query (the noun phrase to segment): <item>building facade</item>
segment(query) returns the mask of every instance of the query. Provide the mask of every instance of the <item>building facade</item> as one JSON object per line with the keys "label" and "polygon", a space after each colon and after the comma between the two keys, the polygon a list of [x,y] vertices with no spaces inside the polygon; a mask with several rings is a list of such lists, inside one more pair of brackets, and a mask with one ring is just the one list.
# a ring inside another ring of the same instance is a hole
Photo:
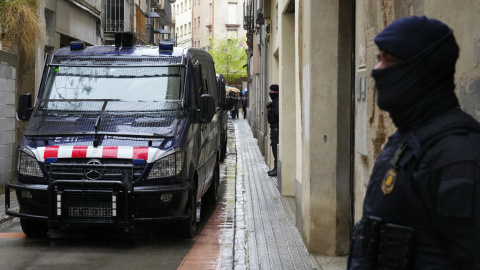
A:
{"label": "building facade", "polygon": [[16,135],[15,137],[16,127],[15,88],[17,75],[18,63],[18,59],[15,55],[1,51],[0,52],[0,122],[0,191],[3,191],[4,184],[15,176],[15,163]]}
{"label": "building facade", "polygon": [[421,0],[342,0],[336,1],[314,0],[247,0],[243,21],[247,30],[250,109],[249,123],[269,165],[272,161],[264,106],[268,101],[268,86],[274,83],[280,85],[280,111],[279,166],[278,185],[283,196],[295,196],[296,206],[296,223],[310,252],[335,256],[348,254],[351,225],[361,218],[363,201],[373,164],[383,145],[395,129],[388,115],[376,106],[375,84],[369,73],[375,65],[378,50],[373,41],[374,37],[388,24],[398,18],[415,15],[424,15],[442,20],[453,29],[460,48],[460,57],[457,63],[456,76],[456,91],[463,109],[480,121],[478,92],[480,88],[480,45],[479,18],[480,0],[465,0],[460,3],[444,0],[437,1]]}
{"label": "building facade", "polygon": [[245,37],[246,32],[242,27],[244,0],[231,0],[227,1],[215,0],[193,0],[193,18],[192,16],[193,33],[192,37],[193,41],[193,47],[208,49],[210,46],[210,39],[215,38],[220,38],[230,36],[235,37]]}
{"label": "building facade", "polygon": [[192,27],[196,27],[195,26],[196,21],[193,21],[193,13],[192,6],[196,0],[179,0],[175,2],[172,10],[174,14],[175,18],[174,23],[175,21],[175,31],[177,39],[177,46],[182,47],[193,47],[192,40],[192,31],[193,31]]}

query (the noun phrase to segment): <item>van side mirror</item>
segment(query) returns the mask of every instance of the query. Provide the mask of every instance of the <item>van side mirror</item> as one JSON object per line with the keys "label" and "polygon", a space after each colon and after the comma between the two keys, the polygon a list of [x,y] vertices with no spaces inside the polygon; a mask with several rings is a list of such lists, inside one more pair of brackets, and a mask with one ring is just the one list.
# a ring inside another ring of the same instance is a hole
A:
{"label": "van side mirror", "polygon": [[18,102],[17,115],[17,119],[21,121],[28,121],[30,117],[33,110],[32,105],[32,98],[30,93],[25,93],[27,94],[21,94],[19,97]]}
{"label": "van side mirror", "polygon": [[211,121],[213,117],[216,113],[215,102],[215,100],[213,96],[209,94],[204,94],[201,96],[200,115],[200,121],[203,122],[211,122]]}

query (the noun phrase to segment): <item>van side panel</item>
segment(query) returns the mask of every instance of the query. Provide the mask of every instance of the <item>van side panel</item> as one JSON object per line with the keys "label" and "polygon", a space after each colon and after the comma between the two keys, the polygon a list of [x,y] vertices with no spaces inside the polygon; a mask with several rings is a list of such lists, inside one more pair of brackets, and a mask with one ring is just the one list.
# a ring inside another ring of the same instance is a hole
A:
{"label": "van side panel", "polygon": [[[198,188],[202,195],[204,194],[212,182],[213,173],[217,160],[217,154],[221,147],[219,129],[219,109],[210,123],[199,123],[201,132],[200,131],[199,146],[198,173],[199,179]],[[197,68],[193,68],[193,72],[197,72],[194,76],[201,76],[201,82],[197,79],[193,80],[194,84],[193,91],[197,101],[202,94],[209,94],[213,96],[216,103],[215,105],[218,109],[218,96],[216,86],[215,70],[213,61],[208,53],[198,51],[191,55],[191,63],[196,64]]]}

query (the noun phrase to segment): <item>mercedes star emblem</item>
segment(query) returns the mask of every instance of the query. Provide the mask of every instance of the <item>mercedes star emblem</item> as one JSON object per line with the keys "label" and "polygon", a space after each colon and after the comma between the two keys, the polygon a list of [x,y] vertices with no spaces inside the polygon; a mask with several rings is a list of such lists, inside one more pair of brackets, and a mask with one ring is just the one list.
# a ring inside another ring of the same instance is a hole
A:
{"label": "mercedes star emblem", "polygon": [[[103,174],[104,172],[103,168],[102,170],[98,169],[88,170],[90,169],[85,169],[84,172],[85,177],[90,180],[96,180],[100,178]],[[100,165],[102,164],[100,160],[96,159],[92,159],[87,162],[88,165]]]}

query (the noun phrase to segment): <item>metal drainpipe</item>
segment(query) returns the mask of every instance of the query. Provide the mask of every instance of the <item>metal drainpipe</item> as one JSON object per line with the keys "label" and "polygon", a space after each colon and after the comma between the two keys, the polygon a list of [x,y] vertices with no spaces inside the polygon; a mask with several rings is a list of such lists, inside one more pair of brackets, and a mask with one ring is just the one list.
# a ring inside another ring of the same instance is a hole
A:
{"label": "metal drainpipe", "polygon": [[214,34],[214,10],[215,10],[214,7],[215,0],[212,0],[212,19],[211,17],[212,23],[211,21],[212,25],[211,23],[212,29],[212,39],[213,39],[215,35]]}
{"label": "metal drainpipe", "polygon": [[134,0],[131,0],[131,30],[132,33],[136,33],[135,28],[136,20],[135,22],[136,15],[135,4]]}
{"label": "metal drainpipe", "polygon": [[352,15],[351,19],[352,37],[351,50],[352,48],[351,57],[351,103],[350,110],[351,108],[350,119],[350,181],[350,225],[352,229],[355,221],[355,195],[354,184],[355,162],[355,78],[356,70],[355,63],[356,65],[355,59],[356,53],[355,55],[356,21],[356,0],[352,0]]}
{"label": "metal drainpipe", "polygon": [[[198,27],[198,26],[195,22],[194,24],[195,14],[194,16],[195,10],[195,1],[198,1],[196,0],[192,0],[192,21],[191,19],[192,23],[192,47],[196,48],[195,47],[194,45],[195,43],[195,34],[196,30],[193,30],[193,26],[195,25],[197,29]],[[175,20],[177,20],[176,17]],[[175,23],[176,25],[176,22]]]}

